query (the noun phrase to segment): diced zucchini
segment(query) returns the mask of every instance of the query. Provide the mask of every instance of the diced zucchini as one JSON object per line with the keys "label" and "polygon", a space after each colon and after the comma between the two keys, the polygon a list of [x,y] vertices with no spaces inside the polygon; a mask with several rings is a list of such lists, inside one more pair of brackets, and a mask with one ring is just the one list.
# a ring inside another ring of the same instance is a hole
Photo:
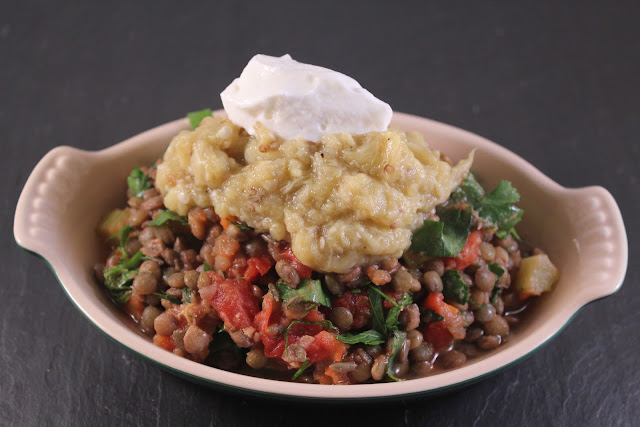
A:
{"label": "diced zucchini", "polygon": [[519,293],[520,299],[524,300],[530,296],[537,296],[544,292],[550,291],[555,283],[558,279],[558,270],[552,263],[546,254],[541,254],[528,257],[522,259],[518,273],[515,282],[515,288]]}
{"label": "diced zucchini", "polygon": [[115,209],[105,216],[99,224],[97,228],[98,234],[105,239],[108,239],[116,233],[126,225],[128,220],[129,214],[129,209]]}

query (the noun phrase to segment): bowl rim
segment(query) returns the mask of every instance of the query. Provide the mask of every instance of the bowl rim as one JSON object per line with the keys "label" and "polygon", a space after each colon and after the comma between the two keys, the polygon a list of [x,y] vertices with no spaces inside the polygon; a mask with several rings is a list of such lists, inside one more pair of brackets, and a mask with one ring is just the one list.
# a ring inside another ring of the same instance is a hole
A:
{"label": "bowl rim", "polygon": [[[462,367],[427,377],[394,383],[361,384],[344,387],[286,382],[256,377],[225,371],[188,360],[156,347],[148,340],[128,329],[119,318],[106,323],[96,318],[82,301],[85,296],[78,294],[73,286],[68,286],[60,274],[61,267],[48,259],[40,248],[34,247],[26,230],[24,218],[25,210],[36,186],[37,172],[57,150],[63,150],[69,147],[58,147],[50,151],[38,164],[28,179],[19,199],[14,220],[14,237],[20,247],[44,260],[52,271],[73,305],[95,326],[112,339],[140,356],[157,364],[164,369],[193,381],[215,387],[256,396],[291,399],[316,402],[370,402],[393,399],[404,399],[444,393],[465,386],[511,367],[542,347],[561,332],[586,304],[616,292],[622,284],[626,270],[628,255],[626,235],[619,209],[612,196],[601,187],[588,187],[581,189],[602,193],[615,215],[618,227],[616,237],[622,248],[622,256],[617,265],[616,282],[600,293],[568,305],[562,316],[562,321],[533,343],[526,340],[519,342],[517,348],[523,347],[521,351],[512,351],[513,355],[494,367],[490,367],[488,361],[504,351]],[[539,182],[551,192],[565,192],[574,191],[561,186],[518,155],[495,143],[463,129],[428,119],[403,113],[394,113],[394,122],[418,121],[459,138],[472,140],[475,145],[517,164],[526,170],[526,174]],[[100,157],[111,158],[127,153],[131,149],[148,144],[159,135],[171,134],[187,128],[187,119],[179,119],[151,129],[110,147],[97,151],[72,150],[89,154],[95,159]],[[477,373],[472,372],[479,367],[483,368]],[[122,323],[120,328],[114,322]],[[213,114],[221,114],[220,109]]]}

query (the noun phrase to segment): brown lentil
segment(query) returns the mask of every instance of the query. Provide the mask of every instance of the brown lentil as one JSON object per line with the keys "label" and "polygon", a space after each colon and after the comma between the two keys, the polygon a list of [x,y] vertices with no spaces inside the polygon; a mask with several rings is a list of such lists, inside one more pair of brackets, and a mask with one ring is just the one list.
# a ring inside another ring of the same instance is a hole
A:
{"label": "brown lentil", "polygon": [[256,369],[260,369],[264,368],[267,364],[267,358],[264,354],[263,348],[254,348],[247,353],[246,358],[246,362],[251,368]]}
{"label": "brown lentil", "polygon": [[283,281],[293,288],[297,288],[300,281],[300,277],[296,271],[289,262],[281,259],[282,260],[277,261],[275,267],[277,273]]}
{"label": "brown lentil", "polygon": [[438,357],[438,361],[439,360],[442,366],[446,369],[452,369],[458,367],[462,365],[466,362],[467,358],[466,358],[465,354],[457,350],[452,350]]}
{"label": "brown lentil", "polygon": [[416,348],[422,344],[424,338],[422,333],[416,329],[407,332],[407,338],[410,342],[410,350],[412,350]]}
{"label": "brown lentil", "polygon": [[144,272],[152,274],[158,281],[161,278],[162,274],[160,266],[154,261],[152,260],[146,260],[140,265],[139,269],[139,273],[143,273]]}
{"label": "brown lentil", "polygon": [[375,358],[371,370],[371,375],[374,380],[379,381],[384,377],[388,363],[389,359],[387,355],[383,355],[381,354]]}
{"label": "brown lentil", "polygon": [[140,319],[140,325],[142,329],[145,333],[149,335],[153,335],[154,331],[154,321],[162,312],[160,309],[153,305],[149,305],[143,310],[142,315]]}
{"label": "brown lentil", "polygon": [[412,282],[414,279],[413,277],[407,270],[401,269],[394,274],[392,278],[391,283],[395,291],[403,293],[407,292],[411,289]]}
{"label": "brown lentil", "polygon": [[166,336],[170,336],[174,330],[178,328],[178,322],[174,315],[166,311],[154,318],[154,328],[156,332],[160,335]]}
{"label": "brown lentil", "polygon": [[437,258],[429,261],[425,266],[426,270],[429,271],[434,271],[440,276],[444,275],[445,269],[444,263],[441,258]]}
{"label": "brown lentil", "polygon": [[180,288],[178,289],[185,287],[184,274],[185,273],[180,272],[176,272],[171,275],[167,278],[167,282],[170,287],[175,288]]}
{"label": "brown lentil", "polygon": [[391,281],[391,275],[388,271],[379,269],[374,266],[369,266],[367,269],[367,275],[373,284],[380,286],[385,285]]}
{"label": "brown lentil", "polygon": [[430,270],[424,273],[423,278],[425,285],[430,292],[434,293],[438,293],[442,292],[443,288],[443,283],[441,277],[435,270]]}
{"label": "brown lentil", "polygon": [[483,327],[485,331],[488,335],[495,335],[504,336],[509,333],[509,325],[506,321],[502,316],[497,315],[489,321],[484,323]]}
{"label": "brown lentil", "polygon": [[139,272],[136,276],[133,281],[132,287],[136,293],[143,295],[147,295],[151,294],[156,291],[157,287],[157,279],[150,273],[143,272],[141,273]]}
{"label": "brown lentil", "polygon": [[344,307],[336,307],[330,312],[329,319],[337,328],[343,331],[349,330],[353,322],[353,316],[350,310]]}
{"label": "brown lentil", "polygon": [[497,348],[501,343],[501,339],[499,336],[489,335],[485,335],[476,341],[476,345],[480,348],[484,350],[489,350]]}
{"label": "brown lentil", "polygon": [[203,352],[208,349],[209,344],[212,340],[212,336],[208,333],[195,325],[191,325],[187,330],[184,336],[183,341],[185,350],[192,354],[197,354]]}
{"label": "brown lentil", "polygon": [[488,269],[483,268],[477,270],[474,277],[475,279],[475,286],[480,290],[485,292],[489,292],[493,289],[497,279],[496,275]]}

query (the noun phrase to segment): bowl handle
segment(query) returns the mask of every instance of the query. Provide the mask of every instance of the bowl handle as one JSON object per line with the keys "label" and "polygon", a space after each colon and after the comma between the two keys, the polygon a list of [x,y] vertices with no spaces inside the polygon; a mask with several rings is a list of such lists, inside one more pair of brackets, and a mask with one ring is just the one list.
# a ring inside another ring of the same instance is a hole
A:
{"label": "bowl handle", "polygon": [[612,294],[619,290],[625,277],[628,261],[628,243],[624,223],[618,206],[614,198],[605,188],[598,186],[593,186],[576,189],[568,189],[566,195],[568,213],[572,219],[571,225],[575,236],[574,242],[578,248],[581,264],[593,267],[581,274],[576,279],[580,281],[581,295],[586,303]]}
{"label": "bowl handle", "polygon": [[65,209],[75,189],[91,166],[92,160],[88,152],[65,146],[55,148],[46,154],[38,163],[28,178],[19,198],[14,218],[14,236],[18,245],[45,258],[55,245],[58,238],[58,228]]}

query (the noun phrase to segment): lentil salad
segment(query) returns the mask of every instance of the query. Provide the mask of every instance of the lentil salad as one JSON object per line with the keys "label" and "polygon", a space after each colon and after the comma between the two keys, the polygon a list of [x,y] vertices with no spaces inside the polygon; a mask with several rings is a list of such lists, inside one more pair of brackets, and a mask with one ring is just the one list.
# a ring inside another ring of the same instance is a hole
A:
{"label": "lentil salad", "polygon": [[255,231],[236,217],[219,217],[213,208],[193,207],[184,217],[165,209],[161,193],[155,188],[156,165],[134,169],[128,178],[127,207],[110,212],[99,226],[108,254],[104,264],[95,266],[96,278],[104,284],[112,299],[131,315],[155,344],[182,357],[221,368],[298,381],[328,384],[349,384],[406,379],[460,366],[478,354],[496,348],[508,341],[528,298],[550,289],[558,274],[546,255],[519,242],[514,227],[523,214],[514,204],[518,201],[517,191],[505,180],[487,194],[471,173],[414,235],[410,247],[401,258],[390,257],[374,264],[354,266],[347,274],[319,273],[299,262],[289,243]]}

